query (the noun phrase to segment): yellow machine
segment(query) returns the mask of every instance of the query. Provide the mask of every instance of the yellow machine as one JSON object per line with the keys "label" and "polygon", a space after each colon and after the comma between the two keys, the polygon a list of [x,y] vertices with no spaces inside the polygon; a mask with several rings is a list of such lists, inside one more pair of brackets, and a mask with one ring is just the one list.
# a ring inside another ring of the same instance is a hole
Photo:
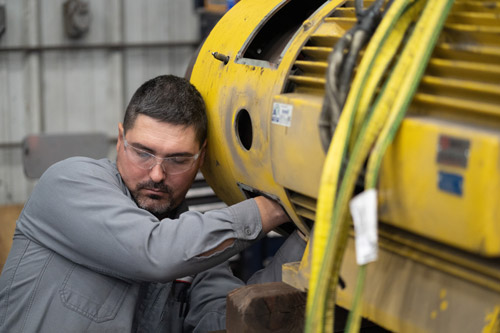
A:
{"label": "yellow machine", "polygon": [[[496,332],[500,330],[500,136],[500,2],[496,0],[480,1],[455,0],[436,39],[404,118],[394,139],[383,156],[377,183],[379,260],[367,266],[366,281],[360,307],[362,316],[391,331],[409,332]],[[300,230],[309,236],[317,218],[318,200],[326,166],[327,152],[323,147],[319,126],[325,95],[329,58],[337,41],[356,24],[355,1],[291,0],[242,0],[221,19],[201,47],[192,71],[191,80],[205,98],[209,115],[209,146],[203,174],[220,198],[229,205],[263,193],[280,202]],[[357,267],[352,232],[342,256],[341,276],[346,283],[345,289],[338,289],[335,301],[340,306],[350,310],[353,304]],[[293,282],[298,288],[309,289],[307,279],[309,272],[305,272],[306,282]],[[365,56],[372,54],[366,49],[354,79],[354,86]],[[305,256],[300,267],[304,271],[310,264]],[[382,90],[380,86],[374,92],[375,97]],[[375,1],[365,1],[366,7]]]}

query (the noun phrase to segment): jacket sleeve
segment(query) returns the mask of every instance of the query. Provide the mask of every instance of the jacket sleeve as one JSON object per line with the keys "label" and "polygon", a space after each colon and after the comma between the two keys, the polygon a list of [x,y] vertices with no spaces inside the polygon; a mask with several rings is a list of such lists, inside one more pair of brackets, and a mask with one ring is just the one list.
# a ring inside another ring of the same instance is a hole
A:
{"label": "jacket sleeve", "polygon": [[[213,268],[196,276],[193,282],[190,293],[190,309],[185,321],[185,331],[203,332],[224,330],[226,326],[226,298],[229,292],[246,284],[233,275],[227,263]],[[272,261],[263,269],[255,273],[249,280],[247,284],[252,284],[281,281],[281,266],[285,263],[301,260],[306,244],[295,231],[291,234],[273,257]]]}
{"label": "jacket sleeve", "polygon": [[188,332],[207,332],[221,330],[225,330],[226,310],[226,297],[229,292],[235,289],[245,285],[245,283],[233,275],[228,263],[224,263],[197,275],[193,281],[190,292],[190,308],[184,322],[184,330]]}
{"label": "jacket sleeve", "polygon": [[274,255],[270,263],[264,268],[258,271],[251,276],[247,282],[247,284],[254,284],[270,282],[281,281],[282,279],[282,265],[286,263],[301,261],[307,243],[299,236],[297,231],[294,231],[287,239]]}
{"label": "jacket sleeve", "polygon": [[[104,274],[120,277],[124,279],[163,282],[170,281],[178,277],[192,275],[221,263],[240,251],[262,236],[260,215],[255,201],[251,199],[227,208],[208,212],[204,214],[196,212],[186,212],[177,219],[165,219],[160,221],[154,216],[136,205],[115,169],[108,166],[112,163],[83,158],[72,158],[56,164],[47,170],[35,187],[18,221],[18,229],[32,240],[77,263]],[[227,239],[236,239],[232,246],[207,257],[198,256]]]}

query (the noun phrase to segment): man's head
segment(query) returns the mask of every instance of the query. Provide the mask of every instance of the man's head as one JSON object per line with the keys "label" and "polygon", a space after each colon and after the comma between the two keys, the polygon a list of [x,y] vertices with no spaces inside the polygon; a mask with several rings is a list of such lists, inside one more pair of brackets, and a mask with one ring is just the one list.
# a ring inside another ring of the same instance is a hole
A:
{"label": "man's head", "polygon": [[117,146],[117,167],[138,206],[149,211],[160,218],[166,217],[170,211],[178,206],[182,201],[204,159],[204,150],[207,132],[207,121],[204,102],[198,91],[185,79],[169,75],[164,75],[145,82],[134,94],[127,108],[123,123],[119,123],[119,132]]}
{"label": "man's head", "polygon": [[123,124],[124,130],[126,131],[133,127],[137,116],[140,114],[153,118],[161,122],[165,122],[174,125],[193,126],[196,132],[197,139],[201,147],[205,141],[207,133],[207,120],[205,106],[203,99],[198,91],[190,82],[185,79],[171,75],[163,75],[147,81],[138,88],[131,99],[125,113]]}

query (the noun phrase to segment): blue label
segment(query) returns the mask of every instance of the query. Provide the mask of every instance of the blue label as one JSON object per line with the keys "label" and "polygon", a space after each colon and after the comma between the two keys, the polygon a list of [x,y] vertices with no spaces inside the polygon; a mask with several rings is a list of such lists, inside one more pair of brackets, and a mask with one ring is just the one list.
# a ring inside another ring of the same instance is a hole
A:
{"label": "blue label", "polygon": [[456,195],[461,196],[463,195],[463,176],[459,174],[455,174],[442,171],[439,172],[438,186],[440,190]]}

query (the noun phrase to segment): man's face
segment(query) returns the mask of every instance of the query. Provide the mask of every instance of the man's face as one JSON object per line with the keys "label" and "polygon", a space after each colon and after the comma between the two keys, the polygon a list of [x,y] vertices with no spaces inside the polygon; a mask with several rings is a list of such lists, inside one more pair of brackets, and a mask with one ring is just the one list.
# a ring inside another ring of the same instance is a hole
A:
{"label": "man's face", "polygon": [[131,146],[135,147],[161,158],[182,155],[196,155],[200,150],[200,145],[196,139],[194,127],[187,127],[161,122],[145,115],[138,115],[133,127],[126,132],[125,138],[129,146],[125,151],[123,136],[123,125],[119,123],[119,132],[117,146],[117,166],[122,178],[132,195],[138,206],[149,211],[159,218],[164,217],[181,203],[193,182],[199,167],[203,164],[204,150],[192,167],[186,171],[178,174],[169,174],[167,165],[163,171],[161,164],[157,164],[148,170],[142,169],[132,161],[129,154],[133,153]]}

